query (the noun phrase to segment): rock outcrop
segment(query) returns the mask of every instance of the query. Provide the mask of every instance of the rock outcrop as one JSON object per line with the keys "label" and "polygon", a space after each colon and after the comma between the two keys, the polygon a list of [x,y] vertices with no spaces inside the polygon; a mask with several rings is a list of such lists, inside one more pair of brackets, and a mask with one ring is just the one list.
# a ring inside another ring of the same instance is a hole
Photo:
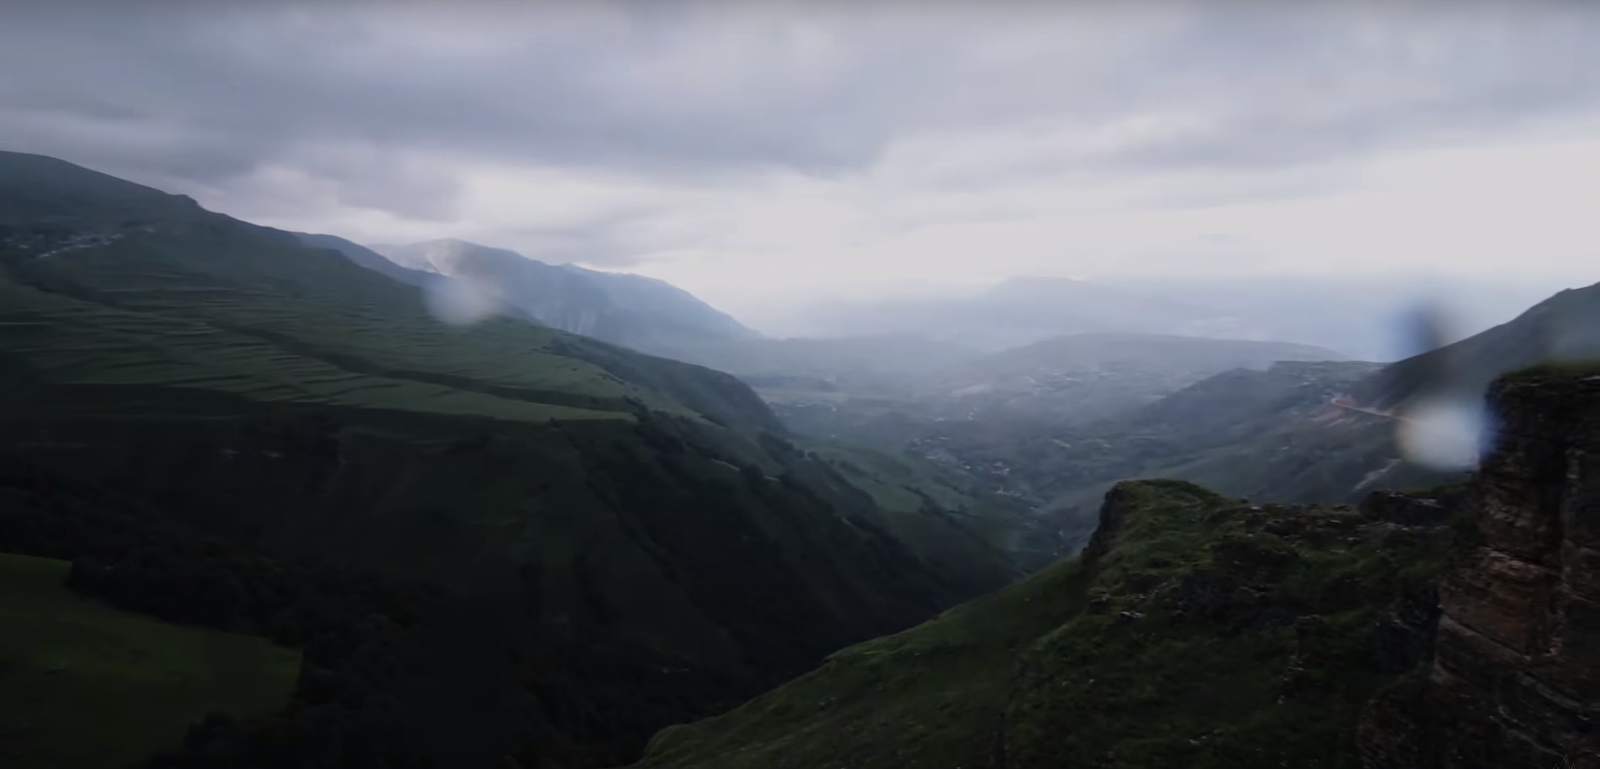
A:
{"label": "rock outcrop", "polygon": [[1475,507],[1482,540],[1450,573],[1439,588],[1439,614],[1431,652],[1418,671],[1375,701],[1360,731],[1361,748],[1366,769],[1600,769],[1600,734],[1594,727],[1600,715],[1600,371],[1546,370],[1502,378],[1490,389],[1489,401],[1502,426],[1495,449],[1483,464],[1470,503]]}
{"label": "rock outcrop", "polygon": [[1366,519],[1403,525],[1430,525],[1440,523],[1448,517],[1451,507],[1438,499],[1419,497],[1392,491],[1376,491],[1364,498],[1357,508]]}

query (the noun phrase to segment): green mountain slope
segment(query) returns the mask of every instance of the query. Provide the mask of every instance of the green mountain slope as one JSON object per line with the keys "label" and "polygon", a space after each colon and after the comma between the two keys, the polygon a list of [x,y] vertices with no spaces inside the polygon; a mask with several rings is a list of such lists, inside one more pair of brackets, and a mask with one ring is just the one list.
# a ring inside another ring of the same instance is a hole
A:
{"label": "green mountain slope", "polygon": [[[519,574],[522,591],[504,584],[477,591],[441,590],[413,579],[382,579],[320,560],[264,556],[248,543],[207,535],[113,487],[68,475],[0,453],[0,549],[72,561],[66,588],[123,610],[200,628],[261,635],[300,652],[301,668],[288,709],[248,720],[207,718],[183,733],[183,749],[152,756],[147,769],[291,769],[327,765],[384,766],[411,769],[508,765],[570,767],[613,765],[637,756],[648,736],[661,726],[719,710],[748,690],[752,683],[617,637],[581,615],[585,605],[535,587],[562,574],[532,567]],[[57,707],[26,719],[35,736],[57,736],[42,747],[71,752],[58,738],[81,736],[86,726],[73,715],[89,706],[60,691]],[[17,603],[33,623],[74,622],[66,604]],[[131,650],[114,635],[98,635],[109,660]],[[0,755],[8,755],[26,734],[0,729]],[[46,677],[47,690],[59,689],[63,679]],[[167,745],[170,733],[145,735]]]}
{"label": "green mountain slope", "polygon": [[1510,321],[1458,342],[1397,362],[1352,392],[1358,403],[1383,409],[1403,409],[1429,397],[1462,398],[1477,401],[1494,378],[1507,372],[1550,361],[1579,360],[1600,357],[1600,283],[1591,286],[1559,292]]}
{"label": "green mountain slope", "polygon": [[[728,375],[505,318],[463,328],[435,322],[412,287],[364,269],[332,250],[309,248],[289,234],[243,223],[59,161],[6,153],[0,160],[5,193],[53,217],[8,221],[0,235],[0,415],[6,428],[0,447],[48,469],[134,495],[170,516],[284,556],[316,556],[394,577],[418,578],[464,591],[510,590],[531,569],[546,574],[536,592],[571,606],[572,621],[749,677],[780,676],[849,641],[905,626],[949,603],[1005,583],[1013,573],[1003,553],[955,564],[913,549],[888,532],[889,515],[914,515],[953,539],[971,539],[968,528],[941,510],[889,511],[784,440],[782,426],[749,388]],[[49,185],[15,184],[11,166],[54,179]]]}
{"label": "green mountain slope", "polygon": [[[1131,481],[1107,494],[1100,528],[1087,551],[992,595],[946,612],[919,627],[837,652],[819,668],[726,714],[659,733],[639,767],[712,769],[816,767],[1166,767],[1359,767],[1354,735],[1360,713],[1375,692],[1415,664],[1421,651],[1408,645],[1406,632],[1379,619],[1426,604],[1432,583],[1461,545],[1453,525],[1397,526],[1345,508],[1250,506],[1180,481]],[[1447,509],[1458,504],[1452,492],[1440,498]]]}
{"label": "green mountain slope", "polygon": [[[262,716],[287,705],[299,670],[299,653],[259,638],[176,625],[123,610],[74,594],[63,585],[70,564],[62,561],[0,554],[0,671],[0,764],[17,769],[93,769],[131,765],[157,750],[178,748],[189,725],[215,711],[241,718]],[[92,738],[86,738],[83,729],[92,728]]]}

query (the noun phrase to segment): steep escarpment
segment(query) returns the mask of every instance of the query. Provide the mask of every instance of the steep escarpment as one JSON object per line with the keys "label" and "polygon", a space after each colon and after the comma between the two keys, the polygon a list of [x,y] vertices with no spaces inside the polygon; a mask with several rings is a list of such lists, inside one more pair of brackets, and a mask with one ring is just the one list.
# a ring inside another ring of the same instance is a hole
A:
{"label": "steep escarpment", "polygon": [[1503,421],[1498,448],[1483,465],[1473,502],[1483,540],[1441,585],[1437,631],[1427,666],[1376,703],[1362,731],[1361,744],[1368,769],[1503,769],[1590,768],[1600,766],[1600,739],[1593,727],[1600,715],[1600,369],[1541,369],[1504,378],[1490,389],[1490,405]]}

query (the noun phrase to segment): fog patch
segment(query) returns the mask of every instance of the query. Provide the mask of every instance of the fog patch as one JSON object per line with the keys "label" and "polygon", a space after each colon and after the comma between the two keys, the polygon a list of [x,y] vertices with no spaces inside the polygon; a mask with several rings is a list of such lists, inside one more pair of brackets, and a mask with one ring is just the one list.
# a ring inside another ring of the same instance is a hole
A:
{"label": "fog patch", "polygon": [[487,319],[500,312],[502,305],[499,289],[491,283],[468,277],[447,277],[430,283],[425,290],[424,296],[427,309],[438,320],[453,325],[471,325]]}
{"label": "fog patch", "polygon": [[1396,442],[1407,461],[1443,471],[1455,471],[1471,469],[1477,465],[1481,456],[1489,449],[1493,434],[1493,419],[1479,398],[1452,396],[1425,400],[1407,409],[1405,415],[1397,423]]}

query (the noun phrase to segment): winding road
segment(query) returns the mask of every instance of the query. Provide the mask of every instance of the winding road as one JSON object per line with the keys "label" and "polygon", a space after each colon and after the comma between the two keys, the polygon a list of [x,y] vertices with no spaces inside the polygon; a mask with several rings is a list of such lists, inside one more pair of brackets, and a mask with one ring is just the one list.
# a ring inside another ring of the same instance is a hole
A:
{"label": "winding road", "polygon": [[1391,412],[1377,410],[1359,406],[1348,395],[1340,395],[1330,399],[1329,404],[1348,410],[1404,422],[1417,423],[1416,420]]}

